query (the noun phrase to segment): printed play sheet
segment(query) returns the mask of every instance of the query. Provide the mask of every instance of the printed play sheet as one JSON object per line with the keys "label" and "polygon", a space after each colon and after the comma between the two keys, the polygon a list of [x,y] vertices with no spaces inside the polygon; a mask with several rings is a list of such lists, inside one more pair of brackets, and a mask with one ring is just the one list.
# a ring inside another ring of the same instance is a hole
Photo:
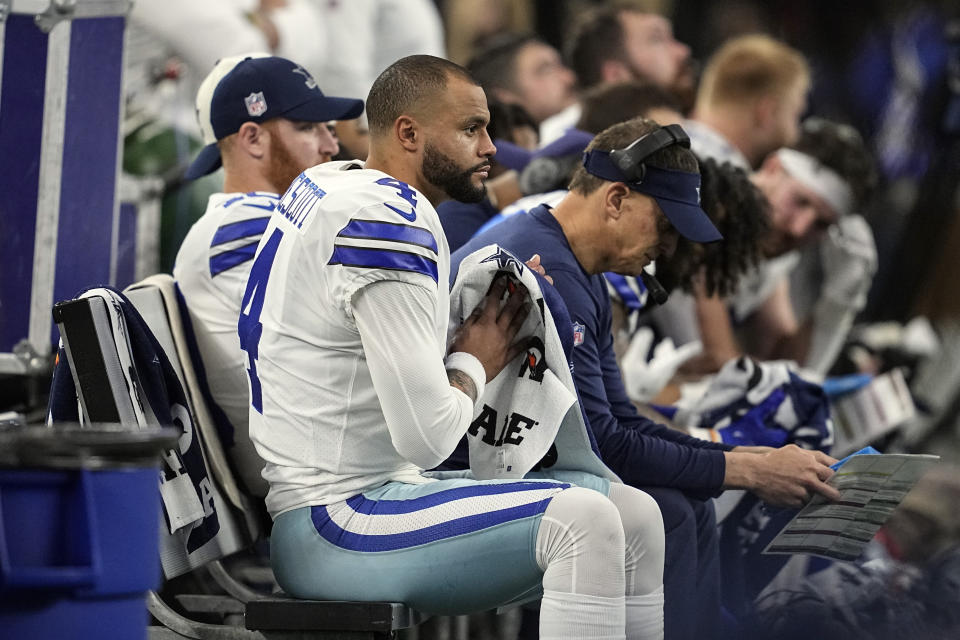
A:
{"label": "printed play sheet", "polygon": [[801,553],[841,560],[854,560],[860,556],[864,548],[920,478],[939,460],[939,456],[904,454],[852,455],[842,463],[828,482],[841,492],[841,500],[831,503],[818,494],[801,510],[767,546],[763,553]]}

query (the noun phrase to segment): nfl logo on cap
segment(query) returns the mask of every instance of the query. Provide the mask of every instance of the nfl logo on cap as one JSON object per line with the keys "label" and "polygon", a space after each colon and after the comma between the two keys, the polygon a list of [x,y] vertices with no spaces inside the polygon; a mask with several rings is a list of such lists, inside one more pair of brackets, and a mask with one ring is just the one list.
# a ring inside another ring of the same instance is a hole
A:
{"label": "nfl logo on cap", "polygon": [[196,97],[196,110],[205,145],[183,176],[190,181],[214,171],[223,164],[217,142],[238,132],[245,123],[252,121],[259,125],[265,120],[283,117],[290,120],[313,123],[356,118],[363,113],[363,100],[325,96],[308,72],[292,61],[267,54],[254,53],[227,57],[220,60],[202,82]]}
{"label": "nfl logo on cap", "polygon": [[262,92],[255,92],[244,98],[244,100],[248,114],[252,117],[257,117],[263,115],[267,109],[267,105],[264,96]]}

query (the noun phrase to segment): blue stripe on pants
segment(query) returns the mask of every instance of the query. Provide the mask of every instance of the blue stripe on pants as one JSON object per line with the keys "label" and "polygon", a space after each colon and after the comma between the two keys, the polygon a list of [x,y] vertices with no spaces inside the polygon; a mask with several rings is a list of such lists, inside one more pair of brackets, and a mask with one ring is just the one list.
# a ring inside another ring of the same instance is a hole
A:
{"label": "blue stripe on pants", "polygon": [[[536,562],[535,546],[540,520],[549,500],[532,502],[543,507],[531,515],[515,514],[513,519],[404,548],[371,552],[345,549],[332,544],[318,532],[310,513],[317,508],[305,507],[284,513],[276,518],[271,537],[271,559],[277,580],[287,593],[300,598],[404,602],[424,612],[440,615],[463,614],[536,598],[541,590],[542,572]],[[490,488],[494,514],[504,486],[514,485],[527,492],[531,484],[562,487],[566,485],[549,483],[478,481],[459,478],[441,480],[421,485],[391,483],[363,495],[364,499],[382,503],[431,497],[449,491],[480,486]],[[385,516],[392,519],[410,517],[411,530],[416,530],[417,513]]]}

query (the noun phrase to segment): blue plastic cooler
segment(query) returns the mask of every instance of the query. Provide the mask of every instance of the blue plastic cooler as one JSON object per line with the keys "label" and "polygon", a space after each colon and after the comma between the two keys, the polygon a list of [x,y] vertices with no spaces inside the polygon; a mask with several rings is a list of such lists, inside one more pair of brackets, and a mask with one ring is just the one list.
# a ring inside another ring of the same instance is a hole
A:
{"label": "blue plastic cooler", "polygon": [[159,584],[161,577],[158,552],[159,503],[157,453],[175,443],[178,433],[172,429],[131,431],[101,426],[91,429],[62,426],[0,429],[0,639],[127,639],[145,638],[148,618],[144,594]]}

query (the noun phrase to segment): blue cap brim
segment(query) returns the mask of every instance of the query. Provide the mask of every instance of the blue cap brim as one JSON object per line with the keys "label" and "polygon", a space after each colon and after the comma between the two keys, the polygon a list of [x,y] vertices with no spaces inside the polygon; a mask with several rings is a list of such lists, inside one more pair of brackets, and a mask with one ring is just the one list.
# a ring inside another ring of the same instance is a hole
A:
{"label": "blue cap brim", "polygon": [[221,166],[221,159],[219,147],[215,142],[203,148],[185,172],[184,178],[188,180],[194,180],[211,173]]}
{"label": "blue cap brim", "polygon": [[574,128],[570,128],[559,138],[547,145],[539,149],[534,153],[534,157],[561,157],[571,155],[579,155],[584,151],[593,139],[594,135],[588,132]]}
{"label": "blue cap brim", "polygon": [[532,151],[510,142],[502,139],[498,139],[493,142],[497,150],[494,160],[505,167],[520,172],[529,163],[533,155]]}
{"label": "blue cap brim", "polygon": [[309,122],[324,122],[334,120],[343,120],[357,118],[363,113],[364,105],[363,101],[358,99],[324,96],[317,97],[279,114],[278,117]]}
{"label": "blue cap brim", "polygon": [[[352,119],[358,117],[364,112],[364,101],[356,99],[324,96],[319,96],[276,116],[296,120],[311,122],[324,122],[333,120]],[[214,143],[203,148],[184,174],[184,179],[193,180],[213,172],[222,165],[219,147]]]}
{"label": "blue cap brim", "polygon": [[722,236],[699,204],[700,175],[697,173],[667,169],[646,165],[642,178],[638,181],[630,181],[612,160],[610,152],[597,150],[584,152],[583,165],[588,173],[611,182],[621,182],[631,189],[654,199],[669,221],[679,234],[692,242],[705,243],[722,240]]}
{"label": "blue cap brim", "polygon": [[700,206],[686,203],[675,200],[651,196],[656,200],[661,209],[672,225],[683,237],[694,242],[703,243],[715,242],[724,238]]}

